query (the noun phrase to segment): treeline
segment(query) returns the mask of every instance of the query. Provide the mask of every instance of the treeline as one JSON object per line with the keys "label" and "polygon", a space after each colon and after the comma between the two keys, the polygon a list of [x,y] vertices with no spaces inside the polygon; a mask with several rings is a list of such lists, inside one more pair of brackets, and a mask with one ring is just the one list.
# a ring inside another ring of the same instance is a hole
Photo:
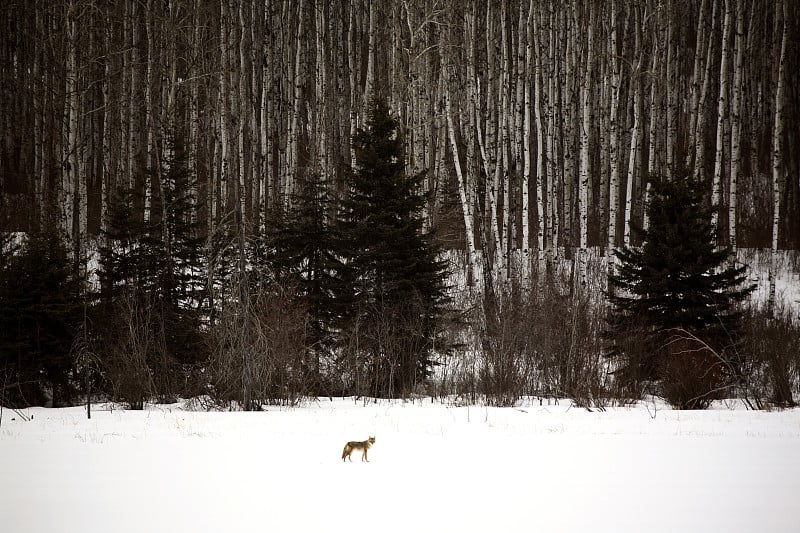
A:
{"label": "treeline", "polygon": [[78,258],[82,268],[76,269],[57,227],[31,234],[21,244],[5,233],[0,251],[0,366],[2,373],[0,403],[12,405],[69,404],[80,395],[98,394],[137,408],[152,400],[167,402],[181,396],[203,396],[218,404],[254,409],[266,402],[293,402],[308,396],[352,394],[403,398],[424,387],[440,354],[449,352],[454,344],[446,339],[453,312],[447,282],[450,273],[439,246],[423,228],[421,174],[406,174],[399,126],[383,100],[372,101],[365,127],[354,135],[354,166],[347,172],[348,193],[341,199],[332,199],[319,175],[300,178],[292,206],[275,215],[263,235],[248,239],[239,210],[229,228],[209,237],[204,234],[184,146],[171,140],[159,182],[161,203],[151,205],[155,216],[144,222],[136,215],[136,189],[119,189],[111,200],[108,229],[102,233],[95,276],[88,276],[86,258]]}
{"label": "treeline", "polygon": [[[318,2],[314,1],[5,1],[0,8],[0,136],[0,225],[27,235],[23,243],[3,236],[0,324],[4,401],[11,404],[68,403],[92,389],[131,406],[189,395],[247,407],[322,394],[389,396],[447,393],[509,405],[522,394],[575,398],[587,406],[652,392],[652,378],[621,391],[608,358],[606,289],[618,262],[615,250],[641,244],[649,223],[646,207],[655,177],[702,182],[703,206],[709,206],[715,247],[772,247],[770,300],[747,321],[751,368],[726,374],[724,392],[790,404],[798,383],[796,316],[779,308],[775,293],[777,250],[797,247],[800,231],[798,126],[798,27],[789,0],[657,0],[595,2],[438,0]],[[382,142],[387,158],[364,159],[374,97],[386,102]],[[464,253],[448,277],[440,260],[443,248]],[[445,290],[444,280],[466,280],[464,294]],[[588,247],[601,248],[606,261],[592,261]]]}
{"label": "treeline", "polygon": [[375,91],[385,96],[401,121],[407,168],[425,174],[426,222],[446,229],[446,246],[468,249],[473,259],[483,243],[500,268],[511,250],[548,252],[599,245],[610,249],[631,242],[631,223],[642,223],[648,175],[683,171],[709,178],[709,199],[716,208],[722,240],[735,246],[796,248],[800,237],[800,164],[798,131],[800,54],[798,23],[789,0],[471,1],[440,0],[250,1],[228,0],[8,1],[0,7],[0,122],[0,185],[4,228],[25,231],[52,224],[61,227],[78,257],[109,223],[111,201],[118,187],[136,190],[136,215],[146,221],[163,193],[158,184],[167,163],[169,134],[184,140],[188,167],[197,178],[198,219],[209,236],[241,206],[243,221],[251,235],[263,231],[274,208],[290,204],[300,176],[318,173],[332,192],[341,192],[356,129],[364,124],[367,100]]}

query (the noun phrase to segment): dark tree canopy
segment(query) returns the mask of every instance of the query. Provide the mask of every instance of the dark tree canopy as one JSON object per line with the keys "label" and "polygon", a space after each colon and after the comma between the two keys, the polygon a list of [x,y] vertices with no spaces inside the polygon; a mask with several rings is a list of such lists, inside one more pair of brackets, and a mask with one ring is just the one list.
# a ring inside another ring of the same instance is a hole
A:
{"label": "dark tree canopy", "polygon": [[345,243],[343,279],[350,283],[352,305],[348,315],[346,328],[371,328],[373,341],[360,349],[369,353],[369,360],[375,380],[370,386],[377,395],[392,395],[409,392],[417,382],[427,376],[433,363],[432,350],[446,299],[446,264],[437,258],[439,251],[430,234],[424,231],[421,211],[425,201],[420,188],[423,174],[407,174],[404,166],[403,141],[399,134],[399,123],[391,115],[385,100],[375,99],[371,104],[365,128],[356,133],[353,143],[356,163],[349,176],[350,195],[344,201],[340,227],[341,236]]}
{"label": "dark tree canopy", "polygon": [[10,259],[0,270],[0,370],[3,387],[0,391],[0,402],[15,406],[40,405],[51,398],[54,405],[69,404],[74,392],[71,380],[75,357],[72,346],[83,317],[83,301],[84,285],[81,278],[74,273],[63,238],[54,231],[30,234],[18,254]]}
{"label": "dark tree canopy", "polygon": [[660,358],[678,333],[695,337],[719,353],[736,342],[738,323],[741,316],[738,306],[753,289],[745,286],[745,267],[731,266],[731,249],[717,246],[710,208],[704,200],[705,184],[682,177],[673,180],[657,179],[652,182],[652,191],[647,209],[649,228],[637,228],[643,243],[641,247],[623,249],[616,252],[619,265],[617,274],[611,277],[609,325],[608,332],[611,339],[611,355],[617,357],[620,365],[617,374],[623,382],[633,383],[656,380],[664,376]]}

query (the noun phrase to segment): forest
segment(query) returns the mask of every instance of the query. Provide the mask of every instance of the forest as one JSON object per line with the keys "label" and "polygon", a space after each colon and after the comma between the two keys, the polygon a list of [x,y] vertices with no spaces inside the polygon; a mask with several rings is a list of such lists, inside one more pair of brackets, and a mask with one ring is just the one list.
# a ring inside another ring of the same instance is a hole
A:
{"label": "forest", "polygon": [[[341,0],[160,0],[6,0],[0,8],[0,229],[4,230],[3,401],[20,404],[70,401],[92,388],[135,406],[151,399],[206,394],[221,403],[286,401],[317,394],[457,394],[507,405],[523,394],[574,397],[588,405],[643,394],[668,371],[686,375],[688,368],[650,369],[623,388],[609,371],[606,317],[619,253],[645,244],[654,182],[676,180],[698,182],[714,245],[726,250],[763,249],[770,253],[770,296],[766,309],[747,308],[744,341],[716,344],[693,330],[681,343],[704,343],[705,356],[724,364],[725,380],[696,385],[786,406],[800,391],[796,315],[775,303],[775,277],[780,252],[797,251],[800,241],[800,24],[789,0]],[[375,103],[381,101],[390,125],[388,161],[401,160],[385,191],[369,189],[365,136],[376,135]],[[23,286],[48,302],[48,340],[8,332],[22,323],[17,296]],[[416,228],[413,234],[372,235],[358,220],[359,208],[385,215],[380,205],[397,206],[396,216]],[[410,291],[364,300],[366,272],[381,279],[392,267],[414,276]],[[429,269],[387,258],[386,269],[354,249],[371,250],[381,238],[408,245]],[[319,257],[352,267],[326,287],[326,276],[342,270]],[[315,264],[301,239],[316,243]],[[761,354],[741,360],[724,352]]]}

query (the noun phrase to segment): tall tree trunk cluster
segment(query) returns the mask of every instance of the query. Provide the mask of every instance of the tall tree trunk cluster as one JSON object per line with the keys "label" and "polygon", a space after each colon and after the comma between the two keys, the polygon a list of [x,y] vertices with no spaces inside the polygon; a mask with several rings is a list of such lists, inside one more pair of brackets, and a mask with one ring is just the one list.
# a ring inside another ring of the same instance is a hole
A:
{"label": "tall tree trunk cluster", "polygon": [[143,221],[163,216],[162,163],[169,158],[169,134],[183,140],[203,206],[200,215],[210,234],[240,209],[249,232],[259,232],[272,211],[290,207],[298,176],[317,173],[334,193],[341,193],[352,158],[351,137],[364,120],[365,104],[374,92],[385,96],[402,124],[408,169],[426,170],[427,224],[438,226],[446,245],[466,250],[471,268],[477,267],[477,251],[486,250],[486,265],[501,279],[513,274],[518,256],[535,266],[552,257],[593,246],[616,247],[636,241],[630,227],[641,224],[649,174],[690,173],[707,179],[721,245],[796,248],[800,242],[800,156],[800,92],[800,27],[788,0],[542,0],[262,0],[118,0],[6,0],[0,7],[0,219],[4,229],[27,230],[50,224],[59,226],[78,257],[104,226],[110,195],[120,186],[142,193],[138,213]]}

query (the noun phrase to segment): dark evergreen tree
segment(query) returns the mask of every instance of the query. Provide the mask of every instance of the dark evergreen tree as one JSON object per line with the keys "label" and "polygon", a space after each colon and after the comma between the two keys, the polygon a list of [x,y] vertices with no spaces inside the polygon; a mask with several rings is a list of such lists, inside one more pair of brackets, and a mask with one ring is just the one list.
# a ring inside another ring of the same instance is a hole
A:
{"label": "dark evergreen tree", "polygon": [[375,99],[371,103],[365,127],[354,136],[355,167],[349,174],[349,195],[344,199],[339,231],[344,242],[342,280],[351,293],[342,296],[348,303],[348,311],[345,315],[347,336],[356,338],[358,347],[348,350],[351,357],[363,358],[367,380],[365,392],[385,396],[409,393],[416,384],[428,376],[434,362],[432,355],[445,311],[447,266],[438,258],[440,250],[429,233],[424,232],[421,213],[424,203],[421,185],[423,174],[410,175],[405,172],[403,146],[397,121],[392,117],[385,100]]}
{"label": "dark evergreen tree", "polygon": [[636,228],[643,242],[642,247],[617,250],[618,273],[610,278],[608,332],[611,342],[611,355],[618,360],[617,376],[621,385],[637,389],[645,382],[659,382],[663,393],[683,407],[702,407],[712,390],[736,378],[736,361],[732,355],[741,313],[738,305],[751,293],[752,287],[744,287],[745,267],[731,266],[731,249],[718,246],[711,220],[712,208],[703,200],[707,185],[682,176],[673,180],[657,179],[652,182],[652,192],[647,209],[649,229]]}
{"label": "dark evergreen tree", "polygon": [[116,299],[120,293],[135,288],[139,289],[152,288],[155,274],[146,268],[153,262],[147,260],[148,251],[145,246],[146,227],[135,211],[135,193],[129,189],[119,188],[110,197],[106,227],[103,232],[99,253],[100,268],[97,273],[101,284],[101,297],[107,305]]}
{"label": "dark evergreen tree", "polygon": [[9,258],[5,267],[0,269],[0,371],[5,390],[0,399],[12,405],[42,405],[49,396],[54,405],[69,404],[73,395],[74,355],[72,345],[83,317],[83,280],[76,276],[64,242],[53,230],[30,234],[18,254]]}
{"label": "dark evergreen tree", "polygon": [[151,227],[149,238],[154,260],[158,267],[157,290],[162,307],[162,315],[167,328],[165,342],[170,353],[180,364],[193,364],[203,359],[199,332],[204,295],[205,281],[203,274],[203,254],[206,238],[197,214],[198,206],[195,178],[189,168],[186,152],[174,137],[169,137],[168,156],[164,162],[162,179],[163,207],[155,203],[154,208],[161,207],[162,217]]}
{"label": "dark evergreen tree", "polygon": [[310,175],[300,181],[300,186],[287,215],[277,217],[269,232],[269,265],[278,283],[293,289],[306,309],[308,318],[307,340],[311,353],[311,359],[305,373],[312,392],[321,393],[323,378],[320,374],[320,358],[330,355],[335,341],[335,326],[342,313],[346,291],[343,291],[339,275],[342,269],[341,256],[341,240],[338,235],[337,228],[329,219],[334,202],[327,186],[318,175]]}
{"label": "dark evergreen tree", "polygon": [[[136,339],[127,340],[144,352],[138,360],[137,375],[144,376],[143,365],[148,368],[150,384],[141,384],[148,393],[153,392],[165,401],[180,392],[179,388],[188,368],[202,360],[204,352],[200,331],[204,300],[203,251],[205,240],[197,215],[194,178],[188,167],[183,149],[170,139],[168,153],[159,176],[161,195],[153,194],[149,218],[145,221],[136,208],[143,203],[129,190],[119,190],[112,199],[100,254],[101,305],[99,311],[104,316],[98,335],[111,345],[124,338],[119,330],[135,331]],[[131,368],[132,346],[120,346],[114,359],[110,363],[117,371],[117,379],[127,379],[134,373],[126,369]],[[124,388],[137,406],[141,403],[137,383],[126,383]]]}

